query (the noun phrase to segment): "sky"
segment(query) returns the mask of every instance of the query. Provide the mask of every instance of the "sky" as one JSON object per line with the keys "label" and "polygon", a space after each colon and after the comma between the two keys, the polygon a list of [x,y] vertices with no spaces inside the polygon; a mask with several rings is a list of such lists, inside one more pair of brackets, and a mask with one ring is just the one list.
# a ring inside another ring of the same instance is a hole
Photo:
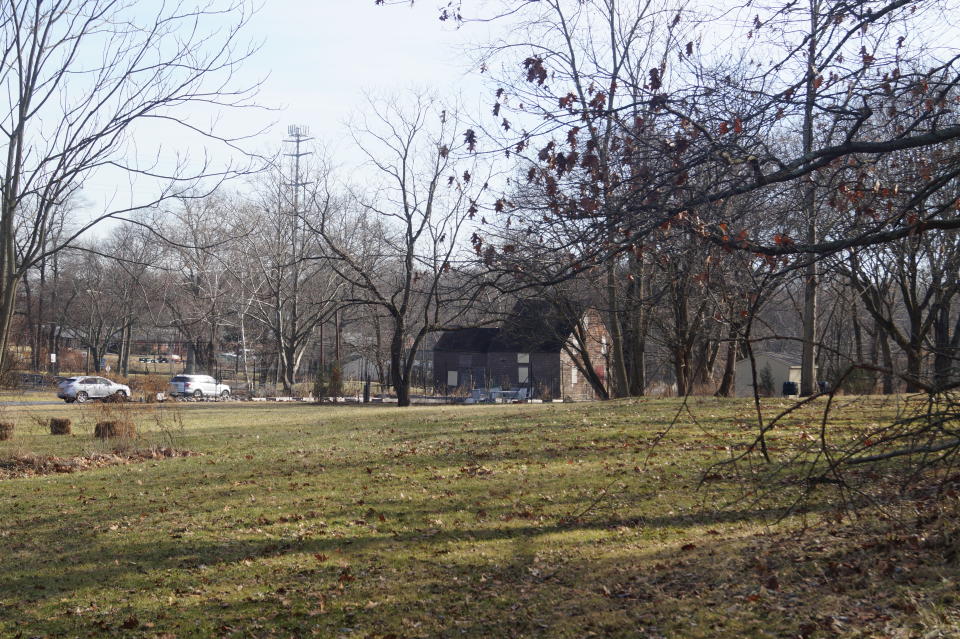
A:
{"label": "sky", "polygon": [[249,69],[250,75],[267,76],[260,98],[261,103],[282,107],[273,137],[283,136],[287,123],[308,124],[319,137],[334,138],[341,134],[342,124],[363,101],[363,90],[399,90],[419,86],[455,91],[461,84],[468,63],[457,51],[457,46],[467,43],[466,31],[453,29],[438,20],[434,2],[422,1],[413,6],[377,7],[371,0],[323,0],[307,3],[300,0],[269,0],[251,24],[253,39],[264,41],[263,49]]}
{"label": "sky", "polygon": [[[479,101],[480,85],[463,51],[481,36],[485,26],[459,29],[438,20],[436,0],[420,0],[413,5],[375,6],[373,0],[261,0],[261,5],[247,26],[244,37],[259,45],[259,50],[243,64],[234,82],[238,86],[262,82],[254,101],[263,109],[193,111],[194,121],[204,126],[215,120],[218,129],[228,135],[262,134],[243,142],[243,147],[262,154],[274,154],[287,136],[287,126],[293,124],[309,127],[310,135],[322,145],[340,167],[361,163],[360,155],[352,148],[346,124],[365,104],[365,92],[390,93],[419,88],[435,91],[442,96],[462,96],[466,100]],[[89,180],[84,190],[85,205],[91,214],[121,205],[131,192],[142,200],[155,191],[156,185],[142,178],[132,187],[121,174],[103,174]],[[137,128],[137,149],[151,158],[158,148],[166,159],[189,152],[195,159],[203,155],[202,143],[171,129],[144,123]],[[205,151],[221,160],[227,150],[214,144]]]}

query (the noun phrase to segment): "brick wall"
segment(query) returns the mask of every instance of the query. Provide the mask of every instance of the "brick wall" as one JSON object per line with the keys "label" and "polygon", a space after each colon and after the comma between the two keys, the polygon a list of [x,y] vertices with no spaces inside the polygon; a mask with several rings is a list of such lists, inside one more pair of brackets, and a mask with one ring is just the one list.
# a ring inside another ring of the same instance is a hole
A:
{"label": "brick wall", "polygon": [[[609,334],[599,313],[595,310],[589,310],[586,316],[587,326],[587,350],[594,368],[598,371],[602,379],[606,379],[607,356],[606,351],[610,341]],[[580,401],[595,399],[596,395],[592,387],[581,372],[577,370],[572,358],[564,352],[560,357],[562,397],[566,399]]]}

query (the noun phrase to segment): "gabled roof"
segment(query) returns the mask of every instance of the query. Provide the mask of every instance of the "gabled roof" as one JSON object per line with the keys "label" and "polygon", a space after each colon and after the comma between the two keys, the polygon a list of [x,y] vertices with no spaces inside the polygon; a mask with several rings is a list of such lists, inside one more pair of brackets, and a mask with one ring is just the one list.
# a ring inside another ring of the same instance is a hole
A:
{"label": "gabled roof", "polygon": [[563,316],[550,302],[542,300],[520,300],[514,307],[509,317],[500,328],[470,328],[444,332],[433,349],[437,352],[463,352],[484,353],[488,352],[547,353],[559,353],[564,343],[572,333],[575,325],[575,319]]}
{"label": "gabled roof", "polygon": [[479,328],[468,328],[443,332],[433,350],[441,352],[464,352],[483,353],[487,352],[490,342],[500,330],[496,328],[483,327]]}
{"label": "gabled roof", "polygon": [[552,304],[543,300],[520,300],[514,307],[509,318],[505,321],[496,337],[492,340],[489,350],[493,352],[528,352],[547,353],[560,352],[563,344],[574,330],[575,319],[562,316]]}

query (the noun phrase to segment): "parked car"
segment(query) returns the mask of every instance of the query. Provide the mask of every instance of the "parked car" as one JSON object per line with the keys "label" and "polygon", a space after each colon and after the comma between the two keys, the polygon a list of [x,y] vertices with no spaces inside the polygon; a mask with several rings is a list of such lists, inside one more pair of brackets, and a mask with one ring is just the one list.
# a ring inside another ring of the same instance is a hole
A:
{"label": "parked car", "polygon": [[57,396],[69,403],[83,403],[89,400],[111,397],[124,401],[130,397],[131,392],[129,386],[117,383],[102,377],[83,376],[66,378],[59,383]]}
{"label": "parked car", "polygon": [[209,375],[176,375],[170,381],[168,394],[172,397],[191,397],[196,399],[211,398],[227,399],[230,395],[230,386],[219,382]]}

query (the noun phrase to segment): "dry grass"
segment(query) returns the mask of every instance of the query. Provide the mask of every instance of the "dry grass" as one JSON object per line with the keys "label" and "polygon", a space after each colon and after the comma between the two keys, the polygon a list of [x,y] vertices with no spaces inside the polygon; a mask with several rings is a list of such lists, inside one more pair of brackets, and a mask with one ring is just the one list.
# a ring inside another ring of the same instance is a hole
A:
{"label": "dry grass", "polygon": [[[763,462],[705,469],[742,451],[755,435],[750,402],[702,398],[577,404],[412,408],[199,403],[157,407],[136,415],[143,443],[175,435],[181,446],[205,455],[184,458],[151,457],[0,481],[0,607],[0,636],[80,637],[99,636],[255,638],[614,637],[686,638],[799,637],[803,639],[953,637],[960,621],[956,584],[960,581],[960,481],[947,477],[933,489],[901,491],[895,473],[864,476],[872,505],[849,499],[835,486],[818,483],[806,506],[783,520],[777,493],[790,504],[796,488],[781,475],[758,502],[754,472]],[[38,424],[21,419],[16,446],[0,445],[0,460],[12,450],[33,450],[32,467],[120,454],[90,448],[90,437],[52,438]],[[819,423],[816,406],[793,413],[769,435],[770,454],[781,461],[793,459]],[[842,404],[829,427],[856,438],[889,416],[892,407],[873,399]],[[76,431],[92,432],[94,408],[71,406],[37,414],[78,415]],[[770,400],[765,409],[778,411],[781,400]]]}

